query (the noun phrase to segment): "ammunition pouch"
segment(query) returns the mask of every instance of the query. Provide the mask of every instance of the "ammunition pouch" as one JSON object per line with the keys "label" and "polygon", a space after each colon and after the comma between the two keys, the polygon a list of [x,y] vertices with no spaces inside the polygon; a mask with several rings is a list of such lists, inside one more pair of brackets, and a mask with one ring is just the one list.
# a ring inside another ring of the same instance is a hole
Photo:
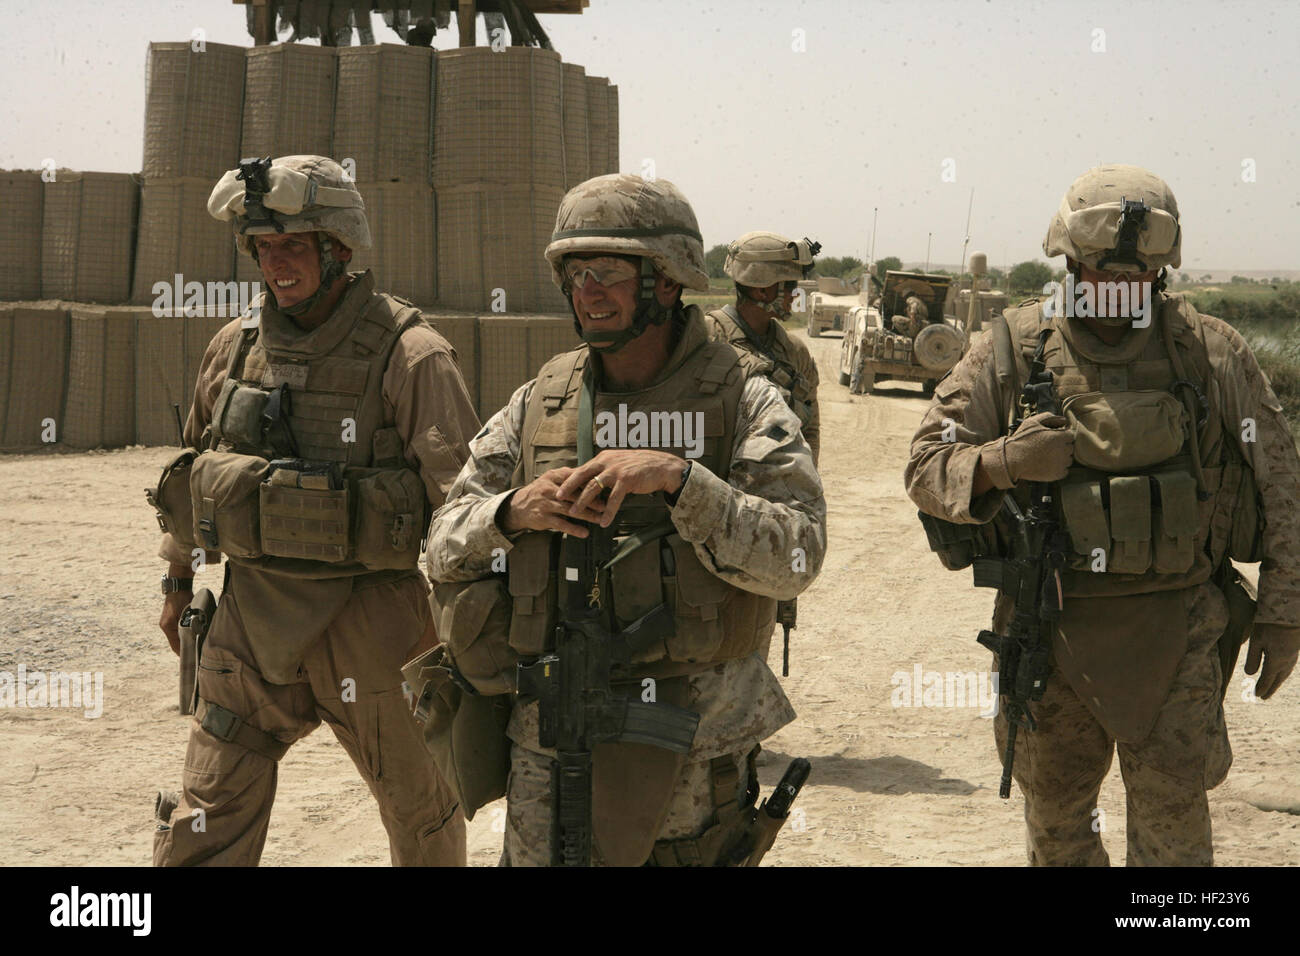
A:
{"label": "ammunition pouch", "polygon": [[478,693],[455,668],[442,644],[407,663],[402,669],[403,676],[416,693],[415,719],[422,724],[424,744],[442,777],[451,788],[466,818],[471,820],[479,808],[505,795],[510,763],[510,742],[506,734],[513,700],[509,695],[483,695]]}
{"label": "ammunition pouch", "polygon": [[1148,475],[1108,476],[1080,470],[1071,474],[1060,486],[1059,502],[1061,521],[1070,536],[1073,554],[1068,565],[1077,570],[1104,570],[1095,564],[1098,549],[1105,557],[1105,573],[1143,574],[1150,570],[1160,574],[1183,574],[1191,569],[1196,559],[1200,518],[1195,478],[1185,470],[1171,470]]}
{"label": "ammunition pouch", "polygon": [[171,536],[188,551],[192,551],[196,546],[190,488],[190,470],[199,453],[196,449],[187,448],[170,460],[164,467],[157,487],[145,489],[146,499],[155,510],[160,529]]}
{"label": "ammunition pouch", "polygon": [[1150,467],[1179,455],[1187,436],[1188,416],[1185,406],[1169,391],[1098,392],[1092,391],[1067,396],[1062,403],[1062,413],[1075,431],[1074,453],[1076,461],[1086,467],[1112,473],[1121,473]]}
{"label": "ammunition pouch", "polygon": [[284,459],[269,461],[258,456],[215,451],[197,456],[190,470],[190,493],[194,529],[202,546],[238,558],[280,557],[338,563],[355,561],[372,570],[413,568],[417,563],[429,515],[421,478],[410,468],[342,468],[335,463]]}

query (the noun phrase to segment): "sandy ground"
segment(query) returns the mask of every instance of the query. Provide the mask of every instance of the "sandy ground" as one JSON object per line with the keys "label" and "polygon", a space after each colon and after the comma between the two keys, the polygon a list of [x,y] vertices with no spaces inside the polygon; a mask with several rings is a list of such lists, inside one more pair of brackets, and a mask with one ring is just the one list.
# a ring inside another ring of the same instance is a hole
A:
{"label": "sandy ground", "polygon": [[[809,340],[822,369],[823,473],[829,505],[829,553],[821,576],[802,598],[786,689],[800,717],[767,743],[760,771],[765,790],[775,783],[791,756],[808,756],[814,768],[793,820],[765,862],[775,865],[1023,864],[1022,800],[997,798],[999,766],[990,723],[976,706],[894,707],[896,672],[985,672],[990,658],[973,640],[991,609],[991,594],[972,589],[968,572],[948,573],[930,553],[900,481],[912,432],[925,406],[916,384],[884,385],[870,397],[851,397],[837,382],[838,336]],[[176,710],[176,662],[156,624],[160,608],[156,525],[141,490],[156,479],[166,449],[134,448],[110,453],[0,457],[0,670],[101,671],[104,682],[103,716],[91,720],[75,709],[0,709],[0,863],[146,865],[151,855],[153,794],[160,787],[178,787],[189,724]],[[1300,863],[1299,677],[1269,702],[1245,700],[1240,665],[1226,704],[1236,761],[1229,779],[1211,794],[1217,860],[1226,866]],[[283,758],[264,864],[387,864],[386,837],[370,795],[328,730],[320,729]],[[1101,793],[1105,843],[1115,864],[1124,860],[1125,802],[1116,764]],[[469,827],[469,858],[476,865],[494,864],[500,851],[503,802],[483,809]],[[199,582],[217,589],[220,571],[212,569]],[[1267,812],[1254,804],[1289,807],[1291,812]]]}

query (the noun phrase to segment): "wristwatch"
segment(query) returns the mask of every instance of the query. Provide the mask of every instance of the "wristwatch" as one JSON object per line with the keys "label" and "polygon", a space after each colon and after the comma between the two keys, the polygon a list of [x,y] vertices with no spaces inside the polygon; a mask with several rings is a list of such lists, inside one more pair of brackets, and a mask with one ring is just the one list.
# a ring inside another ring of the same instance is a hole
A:
{"label": "wristwatch", "polygon": [[675,506],[685,485],[689,475],[693,462],[688,460],[682,470],[681,475],[681,483],[676,491],[665,495],[666,500],[670,506]]}
{"label": "wristwatch", "polygon": [[192,592],[193,588],[193,578],[182,578],[163,576],[161,579],[161,590],[164,595],[172,593],[183,592]]}

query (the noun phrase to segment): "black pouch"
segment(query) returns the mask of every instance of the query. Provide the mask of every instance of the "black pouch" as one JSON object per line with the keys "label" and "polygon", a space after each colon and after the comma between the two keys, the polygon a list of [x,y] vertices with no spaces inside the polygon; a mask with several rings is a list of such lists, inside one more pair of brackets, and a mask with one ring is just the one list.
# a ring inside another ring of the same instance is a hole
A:
{"label": "black pouch", "polygon": [[947,570],[961,570],[971,566],[975,558],[998,555],[996,534],[990,524],[958,524],[918,511],[917,515],[925,531],[930,548],[937,556]]}

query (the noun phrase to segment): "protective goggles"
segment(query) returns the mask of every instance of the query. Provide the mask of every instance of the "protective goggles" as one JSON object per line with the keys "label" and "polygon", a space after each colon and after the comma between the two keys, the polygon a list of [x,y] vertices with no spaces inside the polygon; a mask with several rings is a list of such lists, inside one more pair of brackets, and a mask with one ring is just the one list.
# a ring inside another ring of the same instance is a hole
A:
{"label": "protective goggles", "polygon": [[602,286],[609,287],[619,282],[638,277],[640,273],[640,267],[637,263],[613,257],[603,257],[586,260],[569,259],[564,263],[562,270],[567,284],[573,288],[582,289],[590,277]]}
{"label": "protective goggles", "polygon": [[[1120,235],[1124,211],[1123,202],[1112,202],[1072,211],[1064,200],[1060,210],[1060,216],[1072,244],[1084,255],[1103,253],[1116,249]],[[1136,253],[1143,257],[1158,257],[1168,255],[1177,245],[1179,237],[1179,224],[1173,216],[1160,209],[1148,208],[1136,236]]]}
{"label": "protective goggles", "polygon": [[314,207],[364,208],[364,202],[356,189],[322,186],[300,170],[273,165],[259,169],[257,178],[250,178],[253,163],[244,161],[240,168],[227,171],[215,187],[208,201],[208,211],[215,218],[224,221],[249,215],[245,202],[251,195],[264,209],[288,216],[294,216]]}
{"label": "protective goggles", "polygon": [[790,242],[783,248],[764,251],[756,251],[750,248],[743,248],[737,243],[733,243],[729,249],[729,254],[738,262],[791,262],[804,267],[812,266],[815,256],[820,252],[821,246],[818,242],[806,238]]}

